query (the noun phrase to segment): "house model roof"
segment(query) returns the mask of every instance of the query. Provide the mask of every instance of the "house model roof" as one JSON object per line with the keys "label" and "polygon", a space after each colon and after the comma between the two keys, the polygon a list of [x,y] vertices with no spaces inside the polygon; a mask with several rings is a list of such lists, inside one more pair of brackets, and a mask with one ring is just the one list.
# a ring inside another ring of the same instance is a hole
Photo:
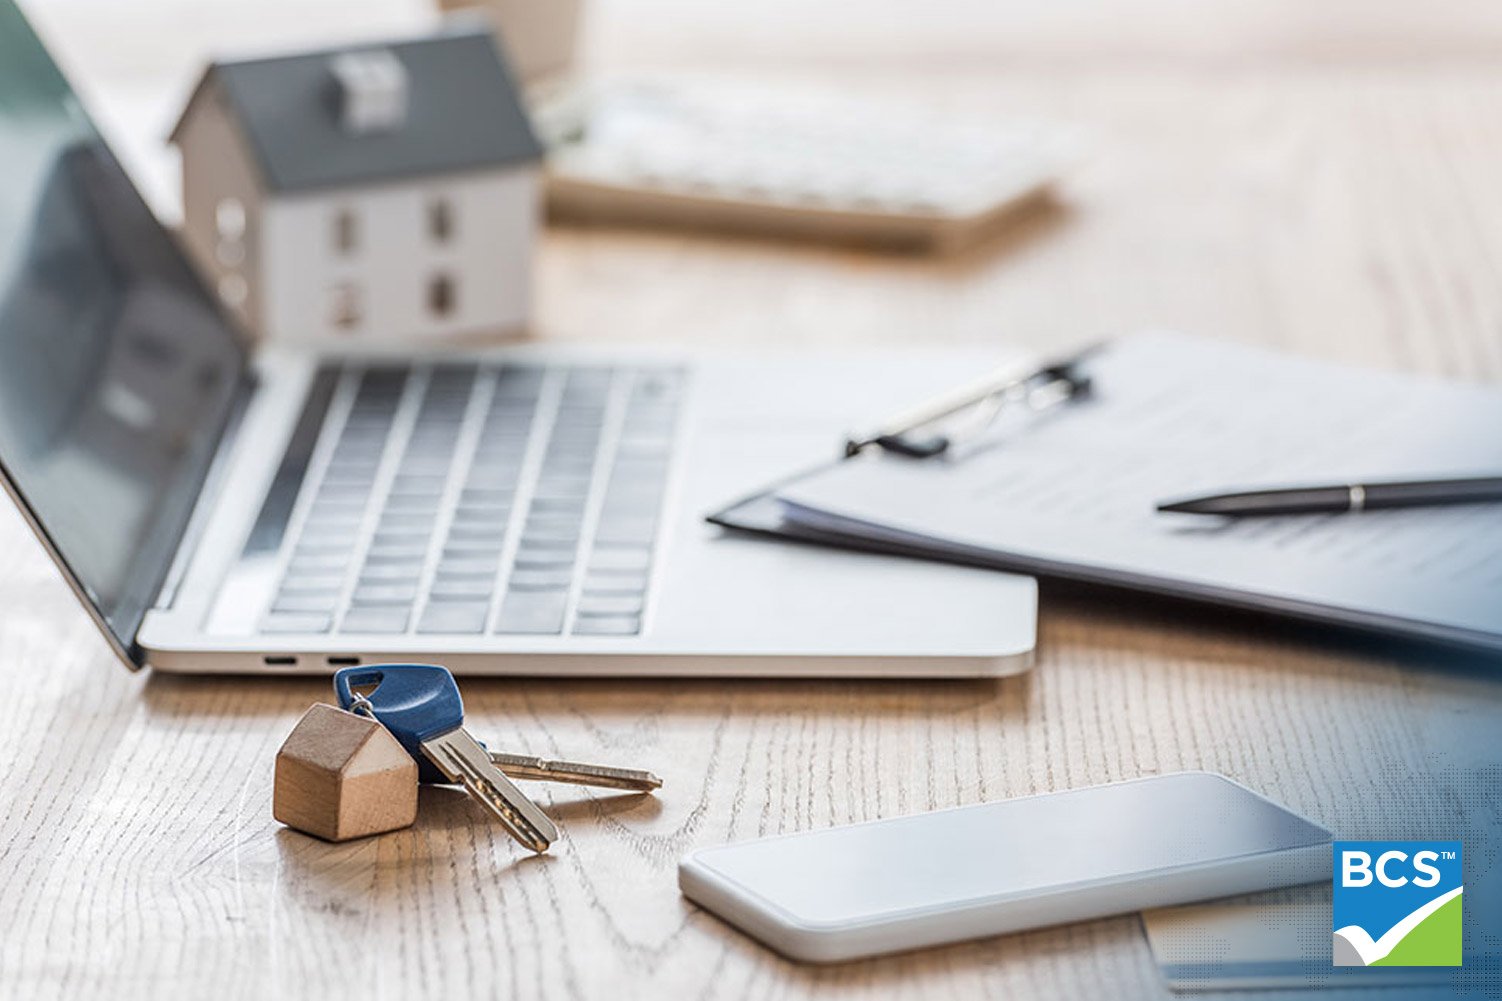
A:
{"label": "house model roof", "polygon": [[175,141],[210,83],[218,83],[230,112],[237,119],[270,190],[295,191],[401,179],[538,160],[542,153],[490,31],[476,27],[395,43],[359,45],[271,58],[213,62],[204,74],[172,134]]}
{"label": "house model roof", "polygon": [[412,764],[412,759],[391,733],[374,720],[353,714],[327,704],[314,704],[305,714],[283,744],[279,753],[321,771],[353,777]]}

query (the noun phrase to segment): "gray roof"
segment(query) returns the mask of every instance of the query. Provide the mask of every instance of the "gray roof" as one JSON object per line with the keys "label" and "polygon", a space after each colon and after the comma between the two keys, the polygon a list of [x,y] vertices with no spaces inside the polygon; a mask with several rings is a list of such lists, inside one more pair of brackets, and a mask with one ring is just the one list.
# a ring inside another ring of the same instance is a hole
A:
{"label": "gray roof", "polygon": [[[214,79],[219,83],[259,163],[268,188],[281,192],[391,180],[538,160],[542,153],[492,35],[484,29],[465,29],[410,41],[344,47],[273,58],[214,62],[197,88]],[[340,126],[338,86],[330,69],[330,58],[342,52],[357,52],[382,48],[395,54],[407,72],[409,105],[405,122],[393,131],[352,134]],[[183,113],[184,122],[197,102],[197,90]]]}

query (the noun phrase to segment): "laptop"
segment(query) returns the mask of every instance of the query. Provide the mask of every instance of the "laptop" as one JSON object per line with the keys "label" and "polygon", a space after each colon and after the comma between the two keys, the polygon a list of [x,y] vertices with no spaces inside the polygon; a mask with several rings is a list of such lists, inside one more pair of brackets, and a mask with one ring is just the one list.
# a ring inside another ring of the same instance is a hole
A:
{"label": "laptop", "polygon": [[651,350],[602,352],[534,343],[472,354],[330,354],[284,346],[252,353],[119,167],[60,73],[15,7],[0,2],[0,479],[114,650],[127,665],[175,672],[320,673],[362,662],[436,661],[460,673],[552,675],[994,676],[1026,670],[1034,644],[1036,592],[1031,578],[857,553],[838,553],[721,535],[702,515],[776,473],[832,455],[849,426],[972,374],[976,358],[939,352],[880,357],[791,355],[693,356]]}

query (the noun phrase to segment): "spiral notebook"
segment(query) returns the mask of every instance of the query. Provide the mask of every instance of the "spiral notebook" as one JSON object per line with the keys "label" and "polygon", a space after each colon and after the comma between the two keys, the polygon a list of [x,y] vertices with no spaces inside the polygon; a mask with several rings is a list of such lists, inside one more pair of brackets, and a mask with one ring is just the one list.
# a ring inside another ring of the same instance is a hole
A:
{"label": "spiral notebook", "polygon": [[869,452],[791,477],[709,517],[723,527],[817,543],[864,548],[1125,587],[1388,633],[1502,651],[1502,504],[1237,519],[1156,513],[1155,504],[1165,498],[1244,487],[1492,474],[1502,469],[1502,390],[1326,364],[1259,349],[1169,333],[1148,333],[1113,341],[1084,359],[1091,392],[1029,420],[1007,422],[987,440],[931,459]]}

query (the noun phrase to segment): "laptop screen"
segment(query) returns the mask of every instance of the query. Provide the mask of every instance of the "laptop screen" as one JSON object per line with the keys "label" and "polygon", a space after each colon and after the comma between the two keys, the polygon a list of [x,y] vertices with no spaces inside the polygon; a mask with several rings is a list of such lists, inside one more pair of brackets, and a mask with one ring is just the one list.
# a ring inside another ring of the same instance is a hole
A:
{"label": "laptop screen", "polygon": [[133,638],[165,577],[244,375],[246,359],[234,332],[90,123],[65,80],[12,1],[0,0],[0,347],[0,465],[10,486],[125,654],[140,662]]}

